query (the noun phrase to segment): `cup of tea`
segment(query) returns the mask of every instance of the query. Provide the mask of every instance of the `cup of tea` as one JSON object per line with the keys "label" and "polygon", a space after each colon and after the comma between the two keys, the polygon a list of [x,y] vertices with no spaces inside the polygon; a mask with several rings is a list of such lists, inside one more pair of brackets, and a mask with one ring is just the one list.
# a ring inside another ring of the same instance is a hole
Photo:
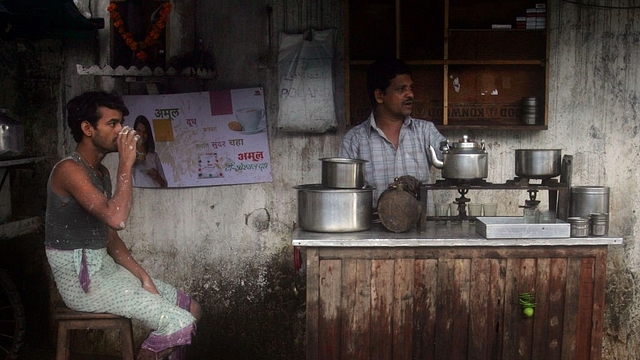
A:
{"label": "cup of tea", "polygon": [[235,115],[239,123],[242,125],[243,131],[253,131],[258,129],[261,120],[264,114],[264,110],[259,108],[243,108],[235,111]]}

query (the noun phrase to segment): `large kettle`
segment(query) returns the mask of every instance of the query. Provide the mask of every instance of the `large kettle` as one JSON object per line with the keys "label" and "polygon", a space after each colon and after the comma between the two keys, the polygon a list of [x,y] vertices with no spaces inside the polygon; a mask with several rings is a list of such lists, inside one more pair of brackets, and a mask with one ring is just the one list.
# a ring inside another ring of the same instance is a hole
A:
{"label": "large kettle", "polygon": [[464,135],[458,142],[452,142],[446,141],[441,143],[440,148],[443,153],[443,160],[441,161],[437,158],[435,150],[431,145],[429,148],[429,158],[432,164],[437,168],[442,170],[442,177],[446,179],[461,180],[479,180],[488,177],[488,155],[485,149],[484,140],[479,143],[472,140],[466,135]]}

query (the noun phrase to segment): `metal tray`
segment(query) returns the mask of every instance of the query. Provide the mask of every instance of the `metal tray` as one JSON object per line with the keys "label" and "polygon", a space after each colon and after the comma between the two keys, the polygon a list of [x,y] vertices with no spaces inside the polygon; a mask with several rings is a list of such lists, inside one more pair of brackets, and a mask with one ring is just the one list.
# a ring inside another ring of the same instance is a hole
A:
{"label": "metal tray", "polygon": [[533,238],[570,238],[570,224],[561,220],[556,219],[556,223],[524,223],[523,217],[478,217],[476,223],[476,230],[479,234],[488,239],[504,239]]}

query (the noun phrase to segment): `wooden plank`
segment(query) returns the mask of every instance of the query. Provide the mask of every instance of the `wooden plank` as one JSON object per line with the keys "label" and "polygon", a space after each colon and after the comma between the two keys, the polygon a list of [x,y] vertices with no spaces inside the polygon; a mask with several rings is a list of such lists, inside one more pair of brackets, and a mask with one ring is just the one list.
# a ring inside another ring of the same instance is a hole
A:
{"label": "wooden plank", "polygon": [[370,359],[370,342],[371,290],[370,286],[371,272],[371,262],[367,260],[350,260],[343,261],[343,268],[342,291],[343,295],[342,306],[342,323],[341,358],[346,359]]}
{"label": "wooden plank", "polygon": [[533,328],[532,351],[531,359],[547,359],[548,343],[548,329],[549,301],[549,288],[550,268],[551,260],[548,258],[539,258],[537,262],[536,284],[535,291],[535,299],[536,305],[533,320],[534,323]]}
{"label": "wooden plank", "polygon": [[393,359],[397,360],[412,359],[412,353],[413,333],[412,329],[413,325],[413,296],[414,274],[414,259],[399,259],[395,261],[395,266],[393,314]]}
{"label": "wooden plank", "polygon": [[307,278],[306,303],[306,360],[315,360],[319,359],[319,350],[318,335],[319,324],[318,320],[319,312],[319,270],[319,256],[317,248],[307,248],[306,252]]}
{"label": "wooden plank", "polygon": [[456,259],[454,263],[455,269],[454,273],[453,296],[450,300],[453,304],[453,345],[450,359],[462,359],[468,357],[469,327],[469,303],[470,283],[471,259]]}
{"label": "wooden plank", "polygon": [[487,348],[490,344],[486,339],[493,334],[488,333],[490,326],[486,326],[493,321],[487,316],[495,310],[489,299],[491,291],[487,291],[491,285],[490,281],[491,277],[491,260],[485,259],[471,259],[471,274],[469,304],[469,344],[468,359],[484,360],[488,358],[489,352]]}
{"label": "wooden plank", "polygon": [[371,267],[372,276],[371,283],[371,359],[387,360],[392,358],[392,349],[393,345],[392,338],[392,308],[394,283],[394,260],[373,260]]}
{"label": "wooden plank", "polygon": [[502,334],[504,326],[504,319],[503,314],[507,304],[505,300],[506,272],[506,259],[490,259],[490,280],[488,290],[489,294],[487,308],[487,331],[486,340],[488,352],[484,359],[501,359],[503,350],[503,339]]}
{"label": "wooden plank", "polygon": [[43,219],[39,216],[36,216],[9,222],[0,225],[0,241],[11,239],[20,236],[32,233],[38,232],[44,229]]}
{"label": "wooden plank", "polygon": [[517,335],[519,316],[520,314],[518,302],[518,287],[519,259],[507,259],[506,273],[505,294],[504,321],[503,334],[503,349],[502,360],[511,360],[517,358]]}
{"label": "wooden plank", "polygon": [[594,284],[593,309],[593,313],[592,317],[593,321],[591,346],[591,360],[601,360],[602,356],[602,345],[603,329],[606,283],[607,247],[602,247],[601,250],[596,257]]}
{"label": "wooden plank", "polygon": [[324,359],[336,359],[339,357],[341,344],[340,328],[341,322],[340,317],[341,295],[341,281],[342,273],[341,268],[342,260],[321,260],[319,268],[320,272],[319,285],[319,300],[318,333],[319,339],[318,343],[319,347],[319,358]]}
{"label": "wooden plank", "polygon": [[451,259],[441,259],[438,264],[437,282],[437,292],[439,295],[436,304],[436,312],[437,316],[435,344],[435,355],[436,359],[452,359],[451,354],[451,350],[455,345],[453,341],[453,320],[455,315],[453,312],[453,301],[455,294],[454,288],[455,286],[455,261]]}
{"label": "wooden plank", "polygon": [[547,346],[548,350],[546,359],[552,360],[557,359],[561,359],[562,353],[563,330],[565,299],[565,289],[567,281],[567,259],[558,258],[550,259],[549,295],[548,302],[548,340]]}
{"label": "wooden plank", "polygon": [[535,298],[537,263],[535,258],[520,259],[519,277],[518,282],[518,288],[515,300],[518,306],[514,317],[516,320],[518,328],[517,333],[517,356],[512,359],[531,359],[534,320],[524,316],[523,309],[519,302],[519,294],[526,292],[532,294]]}
{"label": "wooden plank", "polygon": [[567,266],[567,278],[565,294],[565,302],[563,330],[562,355],[563,359],[576,359],[576,339],[577,321],[579,293],[581,262],[581,258],[569,258]]}
{"label": "wooden plank", "polygon": [[436,360],[435,355],[436,321],[436,304],[439,294],[437,291],[437,260],[433,259],[421,259],[415,260],[414,269],[414,316],[413,353],[415,359],[430,360]]}
{"label": "wooden plank", "polygon": [[595,258],[583,258],[581,261],[581,267],[579,277],[579,289],[577,310],[576,343],[575,356],[579,359],[590,359],[591,345],[592,320],[594,304],[594,276]]}

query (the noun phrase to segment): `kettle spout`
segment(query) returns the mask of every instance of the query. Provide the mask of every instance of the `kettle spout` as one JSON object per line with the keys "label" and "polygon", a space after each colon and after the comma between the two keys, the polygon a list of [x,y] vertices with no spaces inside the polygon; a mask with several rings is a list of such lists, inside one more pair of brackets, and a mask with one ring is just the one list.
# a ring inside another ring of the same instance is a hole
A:
{"label": "kettle spout", "polygon": [[433,166],[438,169],[442,169],[444,166],[444,162],[438,159],[434,148],[430,144],[428,153],[429,155],[429,159]]}

